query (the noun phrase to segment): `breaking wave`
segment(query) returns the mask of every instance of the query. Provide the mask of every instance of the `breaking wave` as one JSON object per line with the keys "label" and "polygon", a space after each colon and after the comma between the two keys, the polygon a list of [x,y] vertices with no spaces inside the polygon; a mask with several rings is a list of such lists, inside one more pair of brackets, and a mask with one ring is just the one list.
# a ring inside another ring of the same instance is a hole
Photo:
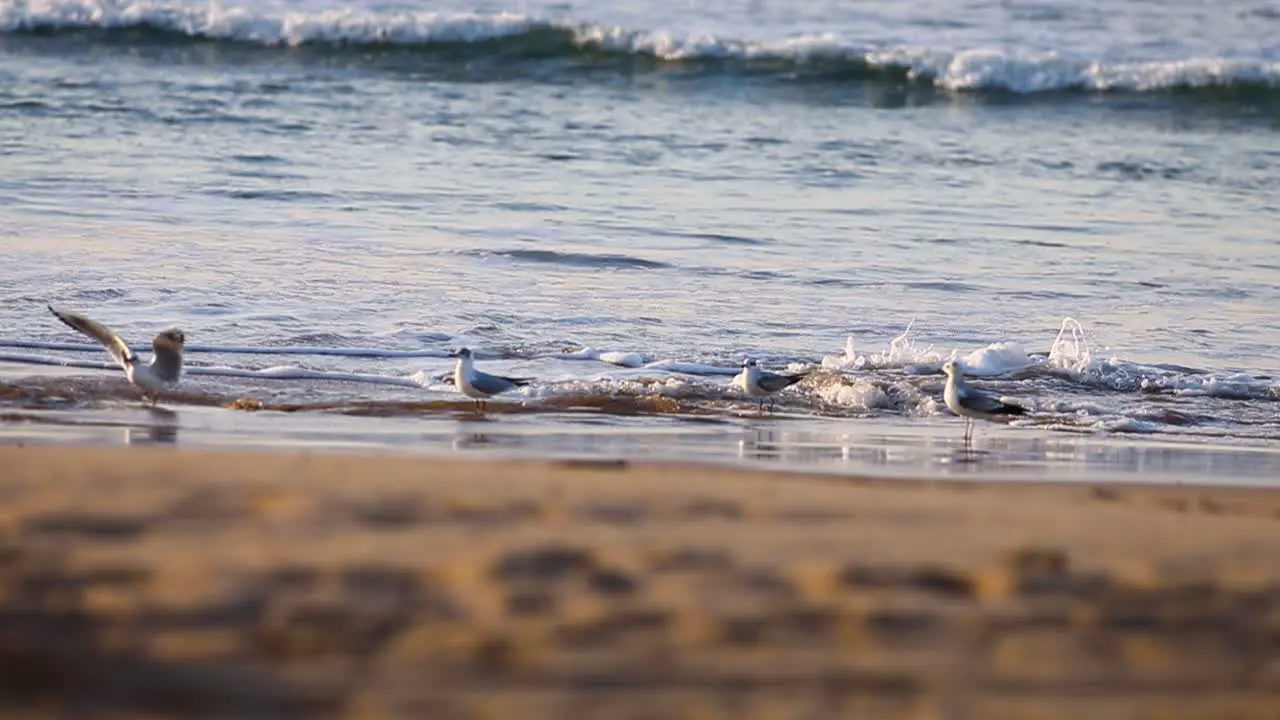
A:
{"label": "breaking wave", "polygon": [[196,5],[167,0],[116,2],[108,0],[50,0],[34,3],[0,0],[0,32],[12,37],[67,36],[79,43],[228,44],[228,51],[257,49],[327,56],[346,53],[352,62],[378,62],[375,48],[394,54],[417,52],[432,61],[516,63],[544,60],[568,60],[592,67],[619,63],[627,73],[675,69],[685,72],[762,74],[788,81],[882,81],[945,91],[1031,94],[1053,92],[1158,92],[1208,90],[1220,95],[1267,93],[1280,89],[1280,61],[1264,58],[1191,57],[1163,60],[1107,60],[1077,56],[1068,47],[1054,53],[980,47],[955,50],[913,46],[857,46],[828,34],[808,34],[749,41],[716,34],[689,36],[510,13],[384,12],[353,10],[270,12],[210,3]]}
{"label": "breaking wave", "polygon": [[[1032,411],[1014,425],[1075,432],[1152,433],[1273,440],[1280,438],[1275,408],[1280,399],[1280,384],[1272,377],[1140,362],[1106,355],[1077,321],[1067,317],[1050,343],[1036,347],[1005,339],[977,348],[941,348],[921,340],[914,321],[897,336],[862,351],[851,336],[840,353],[819,358],[756,354],[762,363],[779,372],[809,372],[807,379],[776,396],[780,416],[841,418],[885,415],[926,418],[949,414],[942,402],[941,363],[954,359],[983,390],[1014,400]],[[374,414],[451,412],[471,402],[459,399],[451,382],[451,363],[442,349],[404,350],[319,347],[192,346],[186,390],[197,393],[181,402],[228,404],[239,409],[327,410]],[[479,347],[476,354],[487,362],[519,361],[522,373],[538,380],[501,397],[511,412],[594,412],[686,414],[724,418],[757,411],[755,402],[736,387],[741,358],[727,355],[682,358],[620,349],[497,347]],[[108,371],[109,378],[27,377],[0,386],[12,396],[0,404],[37,407],[133,397],[118,370],[95,345],[0,339],[0,347],[62,354],[0,353],[0,363]],[[257,368],[228,364],[235,355],[315,357],[314,361]],[[205,353],[217,356],[217,363],[203,362]]]}

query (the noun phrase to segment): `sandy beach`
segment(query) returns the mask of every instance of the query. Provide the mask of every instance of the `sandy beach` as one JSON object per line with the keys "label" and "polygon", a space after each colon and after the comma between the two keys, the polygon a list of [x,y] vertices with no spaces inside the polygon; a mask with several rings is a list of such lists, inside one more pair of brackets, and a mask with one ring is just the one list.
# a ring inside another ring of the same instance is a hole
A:
{"label": "sandy beach", "polygon": [[0,720],[1280,720],[1280,194],[1280,0],[683,1],[547,0],[0,0]]}
{"label": "sandy beach", "polygon": [[6,445],[0,451],[0,703],[3,717],[306,718],[984,718],[1277,717],[1280,712],[1280,493],[1260,489],[883,481],[686,466],[552,461],[482,462],[419,457]]}

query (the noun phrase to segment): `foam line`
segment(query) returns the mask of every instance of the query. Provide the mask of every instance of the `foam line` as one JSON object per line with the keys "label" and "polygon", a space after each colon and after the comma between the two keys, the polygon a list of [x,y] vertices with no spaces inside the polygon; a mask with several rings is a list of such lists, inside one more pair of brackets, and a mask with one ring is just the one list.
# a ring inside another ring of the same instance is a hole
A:
{"label": "foam line", "polygon": [[337,9],[288,10],[166,0],[42,0],[38,2],[0,2],[0,32],[117,31],[143,30],[190,42],[225,41],[269,47],[309,47],[318,52],[329,46],[337,53],[353,46],[388,46],[465,49],[474,55],[515,51],[517,57],[535,47],[539,57],[589,55],[602,52],[737,71],[756,63],[765,67],[792,66],[797,74],[819,71],[837,80],[879,78],[961,92],[992,91],[1026,94],[1072,91],[1103,92],[1164,92],[1172,89],[1234,87],[1280,89],[1280,62],[1263,52],[1251,56],[1107,57],[1080,56],[1067,47],[1051,49],[972,47],[945,48],[907,44],[871,45],[847,40],[828,32],[745,39],[726,33],[685,34],[600,24],[569,17],[548,18],[507,12],[487,13]]}
{"label": "foam line", "polygon": [[355,382],[406,387],[423,388],[423,383],[413,377],[402,377],[340,372],[317,371],[291,366],[279,366],[257,370],[253,370],[215,366],[209,367],[197,366],[184,369],[185,373],[194,376],[208,376],[282,380],[317,380]]}
{"label": "foam line", "polygon": [[[308,346],[273,347],[251,346],[186,345],[183,351],[187,353],[214,353],[260,355],[303,355],[381,358],[449,358],[449,350],[429,349],[405,351],[370,348],[340,348]],[[0,340],[0,346],[19,349],[36,349],[69,352],[106,352],[101,345],[93,344],[63,343],[17,340]]]}
{"label": "foam line", "polygon": [[[340,372],[319,371],[289,366],[278,366],[258,370],[216,366],[188,366],[183,369],[184,375],[196,376],[232,377],[277,380],[301,380],[305,379],[354,382],[422,388],[427,378],[420,373],[411,377],[402,377]],[[53,366],[120,372],[119,365],[107,362],[85,361],[49,356],[0,354],[0,362]]]}

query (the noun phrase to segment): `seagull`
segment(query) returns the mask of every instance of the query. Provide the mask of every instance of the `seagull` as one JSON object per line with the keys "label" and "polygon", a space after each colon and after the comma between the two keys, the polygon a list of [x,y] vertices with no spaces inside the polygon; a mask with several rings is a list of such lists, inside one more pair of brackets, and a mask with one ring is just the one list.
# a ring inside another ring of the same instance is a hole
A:
{"label": "seagull", "polygon": [[143,397],[150,400],[154,407],[159,392],[173,387],[180,381],[183,364],[182,354],[185,341],[184,333],[177,329],[169,329],[158,334],[152,342],[153,356],[148,364],[141,364],[125,341],[104,325],[76,313],[61,311],[48,304],[48,309],[63,323],[101,343],[124,371],[129,382],[142,390]]}
{"label": "seagull", "polygon": [[965,385],[963,372],[953,359],[943,363],[942,369],[948,377],[944,393],[944,401],[947,407],[957,415],[965,418],[966,425],[964,440],[966,447],[971,443],[972,433],[972,418],[991,420],[998,416],[1015,416],[1024,414],[1027,410],[1021,406],[1005,403],[997,398]]}
{"label": "seagull", "polygon": [[452,354],[457,358],[454,374],[454,385],[466,396],[475,399],[477,409],[483,410],[489,397],[526,385],[532,381],[528,378],[517,378],[497,376],[479,371],[474,368],[472,351],[465,347]]}
{"label": "seagull", "polygon": [[[733,380],[743,387],[749,396],[760,398],[760,411],[763,415],[765,398],[774,394],[802,380],[808,375],[808,371],[789,375],[785,375],[762,370],[758,366],[756,360],[748,358],[744,359],[742,372]],[[770,409],[772,410],[774,400],[770,399]]]}

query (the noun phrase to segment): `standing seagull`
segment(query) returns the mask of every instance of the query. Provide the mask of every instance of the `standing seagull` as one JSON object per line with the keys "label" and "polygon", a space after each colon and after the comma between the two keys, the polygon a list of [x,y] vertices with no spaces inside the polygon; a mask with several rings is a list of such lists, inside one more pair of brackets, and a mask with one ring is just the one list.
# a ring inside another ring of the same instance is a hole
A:
{"label": "standing seagull", "polygon": [[454,374],[454,385],[466,396],[475,399],[477,409],[483,410],[489,397],[511,390],[517,387],[527,385],[532,379],[504,377],[493,375],[479,371],[474,368],[472,351],[464,347],[453,354],[457,359]]}
{"label": "standing seagull", "polygon": [[942,369],[948,377],[944,393],[944,400],[947,407],[957,415],[965,418],[966,425],[964,440],[966,447],[970,446],[972,435],[972,418],[991,420],[998,416],[1015,416],[1024,414],[1027,410],[1020,406],[1005,403],[997,398],[965,385],[962,370],[952,359],[943,364]]}
{"label": "standing seagull", "polygon": [[[746,391],[750,397],[760,398],[760,413],[763,414],[765,398],[774,394],[804,379],[809,373],[808,371],[795,374],[785,375],[762,370],[758,366],[756,360],[748,358],[743,361],[743,370],[735,379]],[[775,402],[770,398],[770,410]]]}
{"label": "standing seagull", "polygon": [[104,325],[75,313],[61,311],[49,305],[48,309],[64,324],[100,342],[123,369],[130,383],[140,388],[144,397],[154,406],[158,392],[171,388],[179,382],[182,372],[183,361],[182,356],[185,339],[183,332],[177,329],[165,330],[155,337],[152,344],[153,354],[150,363],[141,365],[125,341]]}

